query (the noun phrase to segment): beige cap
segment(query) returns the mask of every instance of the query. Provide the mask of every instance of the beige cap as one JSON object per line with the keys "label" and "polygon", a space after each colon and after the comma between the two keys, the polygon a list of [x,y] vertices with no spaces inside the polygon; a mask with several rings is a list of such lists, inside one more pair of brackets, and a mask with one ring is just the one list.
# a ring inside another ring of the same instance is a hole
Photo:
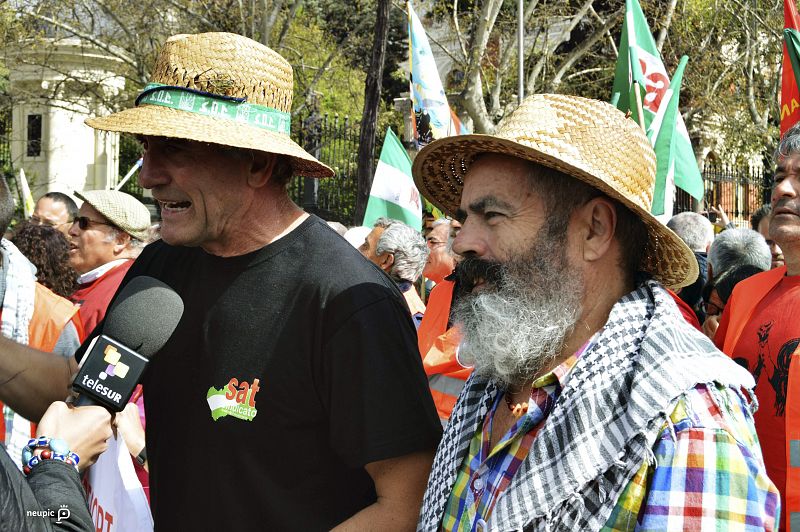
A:
{"label": "beige cap", "polygon": [[150,213],[146,206],[134,197],[126,193],[112,190],[92,190],[94,191],[75,192],[75,196],[88,203],[118,228],[125,232],[135,239],[146,242],[148,240],[150,224]]}

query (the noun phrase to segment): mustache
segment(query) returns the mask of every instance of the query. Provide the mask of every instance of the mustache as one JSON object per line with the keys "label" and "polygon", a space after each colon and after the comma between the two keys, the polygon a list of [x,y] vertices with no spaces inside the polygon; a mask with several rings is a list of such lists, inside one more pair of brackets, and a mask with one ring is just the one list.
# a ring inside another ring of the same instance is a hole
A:
{"label": "mustache", "polygon": [[471,291],[478,282],[483,281],[489,284],[496,285],[500,285],[503,280],[505,272],[504,266],[500,262],[477,258],[478,257],[466,257],[456,264],[454,275],[457,282],[465,291]]}
{"label": "mustache", "polygon": [[787,209],[791,211],[796,214],[800,214],[800,206],[794,200],[787,198],[782,198],[775,202],[772,208],[773,212],[779,209]]}

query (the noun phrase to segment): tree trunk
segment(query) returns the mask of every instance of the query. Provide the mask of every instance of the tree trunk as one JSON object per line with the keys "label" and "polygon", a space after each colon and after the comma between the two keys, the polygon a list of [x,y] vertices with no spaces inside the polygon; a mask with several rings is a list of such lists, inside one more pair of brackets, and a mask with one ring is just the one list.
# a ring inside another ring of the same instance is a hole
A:
{"label": "tree trunk", "polygon": [[372,183],[377,121],[380,104],[383,72],[389,28],[389,12],[391,5],[391,0],[378,0],[376,22],[372,56],[365,84],[365,103],[361,122],[358,155],[357,186],[357,193],[354,223],[360,224],[363,219]]}

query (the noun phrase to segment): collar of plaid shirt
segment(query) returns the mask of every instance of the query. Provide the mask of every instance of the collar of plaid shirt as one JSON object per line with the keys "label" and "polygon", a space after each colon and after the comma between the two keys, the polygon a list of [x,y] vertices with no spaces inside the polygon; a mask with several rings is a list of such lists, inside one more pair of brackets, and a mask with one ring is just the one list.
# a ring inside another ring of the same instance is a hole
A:
{"label": "collar of plaid shirt", "polygon": [[[604,525],[622,491],[645,460],[650,458],[656,437],[678,397],[698,384],[715,382],[725,386],[753,389],[752,376],[714,347],[708,339],[685,322],[667,292],[654,280],[642,280],[634,291],[622,298],[612,309],[608,320],[596,342],[578,361],[569,376],[552,412],[539,432],[526,458],[503,496],[497,501],[487,525],[488,529],[573,530],[598,530]],[[452,488],[473,436],[487,414],[500,390],[494,383],[473,373],[460,396],[437,452],[424,499],[418,530],[438,529]]]}

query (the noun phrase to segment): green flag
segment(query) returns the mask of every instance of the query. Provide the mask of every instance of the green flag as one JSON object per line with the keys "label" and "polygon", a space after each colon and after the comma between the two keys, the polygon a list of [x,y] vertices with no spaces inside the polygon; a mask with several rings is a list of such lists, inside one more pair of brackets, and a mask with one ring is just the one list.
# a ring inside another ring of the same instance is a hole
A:
{"label": "green flag", "polygon": [[413,181],[411,171],[412,163],[404,147],[390,127],[387,131],[374,177],[362,226],[371,227],[378,218],[385,217],[401,221],[416,229],[421,231],[422,221],[422,214],[421,197]]}
{"label": "green flag", "polygon": [[657,172],[652,207],[651,211],[653,215],[664,215],[671,216],[673,204],[672,196],[666,193],[674,189],[676,132],[677,121],[680,116],[678,104],[680,87],[684,70],[689,58],[683,55],[675,71],[669,88],[665,95],[660,108],[652,123],[649,133],[649,137],[657,155]]}
{"label": "green flag", "polygon": [[[670,81],[641,8],[637,0],[626,0],[626,15],[620,38],[619,55],[612,92],[612,100],[616,100],[616,107],[624,112],[630,111],[633,118],[639,122],[634,90],[637,81],[642,95],[642,122],[652,142],[658,141],[659,129],[652,129],[654,120],[670,87]],[[673,164],[658,165],[659,171],[664,172],[674,168],[674,184],[699,200],[703,198],[704,188],[703,181],[685,125],[680,114],[676,112],[675,138],[665,145],[659,144],[656,148],[657,160],[674,160]],[[657,182],[667,183],[666,175],[658,175]],[[667,122],[662,121],[655,124],[657,128]],[[671,146],[673,151],[662,151]]]}

